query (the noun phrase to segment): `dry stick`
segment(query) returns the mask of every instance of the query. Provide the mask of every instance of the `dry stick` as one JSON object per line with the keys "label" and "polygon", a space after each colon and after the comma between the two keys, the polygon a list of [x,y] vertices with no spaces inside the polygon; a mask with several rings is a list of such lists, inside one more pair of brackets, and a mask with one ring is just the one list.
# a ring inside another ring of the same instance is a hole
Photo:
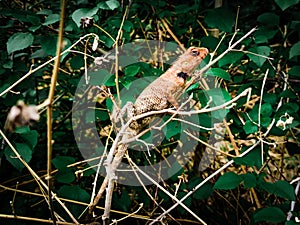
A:
{"label": "dry stick", "polygon": [[219,149],[219,148],[214,147],[208,144],[204,141],[203,141],[199,138],[198,138],[192,134],[186,131],[184,131],[185,135],[186,133],[187,135],[200,143],[213,150],[220,153],[221,154],[234,158],[237,156],[233,155],[232,155]]}
{"label": "dry stick", "polygon": [[127,218],[131,217],[139,212],[142,208],[143,207],[143,203],[141,203],[140,205],[139,203],[139,208],[134,212],[129,214],[124,217],[117,220],[113,220],[112,224],[111,222],[110,225],[117,224],[118,224],[118,222],[125,220]]}
{"label": "dry stick", "polygon": [[166,19],[161,19],[162,22],[164,26],[169,33],[175,41],[176,43],[177,41],[177,43],[183,51],[187,51],[186,50],[184,46],[179,40],[173,32],[172,32],[167,23],[165,20]]}
{"label": "dry stick", "polygon": [[115,57],[116,55],[115,62],[115,81],[116,85],[117,99],[119,104],[121,105],[120,91],[119,88],[119,78],[118,74],[119,66],[119,59],[118,55],[119,55],[118,47],[118,43],[121,37],[122,33],[122,28],[124,24],[126,16],[128,12],[128,7],[126,7],[125,13],[124,13],[122,21],[120,27],[118,31],[117,37],[116,37],[114,45],[115,47]]}
{"label": "dry stick", "polygon": [[[101,157],[97,166],[97,169],[93,185],[93,189],[90,202],[90,205],[92,205],[94,201],[94,199],[96,195],[96,190],[97,182],[99,175],[101,166],[103,163],[104,157]],[[103,154],[103,156],[106,155],[107,151],[107,149],[109,142],[109,140],[111,139],[107,138],[104,151]],[[112,125],[109,133],[109,136],[107,137],[110,137],[113,131],[113,127]]]}
{"label": "dry stick", "polygon": [[[269,71],[269,69],[267,69],[267,70],[264,77],[261,89],[261,93],[260,98],[258,112],[258,126],[260,139],[262,140],[261,125],[261,109],[263,96],[264,88],[266,81]],[[263,157],[263,141],[261,144],[261,159],[262,165],[264,164]]]}
{"label": "dry stick", "polygon": [[[100,168],[103,162],[104,158],[105,157],[101,157],[97,167],[97,170],[93,185],[94,186],[93,189],[91,198],[90,203],[88,207],[89,207],[88,213],[86,217],[88,219],[91,217],[94,210],[99,201],[103,194],[107,185],[108,180],[106,176],[96,196],[95,191],[96,193],[97,180],[99,176]],[[107,150],[108,143],[109,137],[106,142],[104,153],[103,155],[106,154]],[[112,125],[110,132],[109,136],[110,136],[113,130],[113,126]]]}
{"label": "dry stick", "polygon": [[57,43],[56,55],[59,56],[55,59],[55,63],[53,68],[50,87],[49,94],[48,98],[49,104],[47,108],[47,177],[49,202],[52,220],[54,225],[56,224],[56,219],[54,213],[52,197],[52,175],[51,177],[52,165],[51,163],[52,159],[52,111],[54,96],[55,89],[57,81],[58,74],[60,61],[60,55],[62,51],[63,37],[64,25],[65,11],[65,7],[66,3],[65,0],[61,0],[61,11],[60,16],[59,31]]}
{"label": "dry stick", "polygon": [[[110,166],[114,163],[110,163],[113,161],[109,161],[107,157],[107,162],[108,164],[106,170],[108,179],[104,178],[106,179],[103,181],[107,181],[106,195],[105,204],[105,209],[102,217],[103,221],[103,225],[108,223],[108,218],[110,217],[110,213],[112,198],[114,186],[114,176],[115,170]],[[120,40],[122,33],[122,28],[124,24],[126,16],[129,11],[129,7],[127,6],[123,16],[123,18],[118,32],[115,43],[115,53],[116,57],[115,64],[115,74],[116,78],[115,79],[117,92],[118,102],[121,106],[121,101],[119,88],[118,71],[119,67],[118,54],[118,41]],[[102,184],[101,188],[104,187],[104,184]],[[119,153],[117,153],[116,158]],[[114,153],[109,152],[112,154]]]}
{"label": "dry stick", "polygon": [[[3,132],[4,131],[0,130],[0,134],[6,142],[10,148],[23,165],[25,166],[36,181],[37,181],[38,185],[41,185],[47,191],[48,191],[48,187],[28,164],[22,157],[11,143],[7,138]],[[52,194],[53,198],[57,201],[66,212],[75,224],[79,224],[72,214],[67,208],[56,195],[52,192]],[[48,203],[47,199],[46,200]]]}

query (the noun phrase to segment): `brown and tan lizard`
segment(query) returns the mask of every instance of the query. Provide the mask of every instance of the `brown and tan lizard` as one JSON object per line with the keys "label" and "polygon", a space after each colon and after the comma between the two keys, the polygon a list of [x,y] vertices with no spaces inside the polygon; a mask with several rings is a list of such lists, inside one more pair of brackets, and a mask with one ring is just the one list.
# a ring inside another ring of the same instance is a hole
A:
{"label": "brown and tan lizard", "polygon": [[[128,102],[121,111],[121,115],[127,111],[127,121],[133,117],[147,112],[165,109],[171,105],[178,109],[179,105],[175,98],[185,85],[187,78],[191,76],[193,72],[201,62],[207,55],[209,51],[205,48],[191,47],[185,52],[173,63],[169,69],[145,88],[138,97],[134,103]],[[105,179],[94,202],[89,209],[90,214],[102,195],[106,187],[106,194],[105,209],[103,217],[104,224],[106,224],[110,214],[110,209],[114,183],[116,177],[115,173],[129,145],[124,143],[127,140],[136,136],[140,132],[142,128],[148,124],[150,120],[147,117],[140,120],[131,122],[128,127],[122,128],[120,130],[119,139],[115,141],[107,157],[105,165],[107,174]],[[118,121],[120,118],[113,118],[114,121]],[[118,145],[119,141],[124,142]],[[112,116],[118,115],[118,112]]]}
{"label": "brown and tan lizard", "polygon": [[[179,105],[176,99],[177,95],[182,89],[186,82],[187,78],[191,76],[193,72],[196,68],[206,56],[208,52],[207,48],[191,47],[177,59],[168,70],[146,87],[141,93],[136,100],[134,104],[129,101],[123,108],[121,114],[122,116],[127,110],[127,117],[129,118],[151,111],[158,111],[166,108],[171,105],[178,109]],[[149,119],[145,119],[137,122],[132,122],[130,126],[133,130],[138,131],[143,127],[149,123]]]}

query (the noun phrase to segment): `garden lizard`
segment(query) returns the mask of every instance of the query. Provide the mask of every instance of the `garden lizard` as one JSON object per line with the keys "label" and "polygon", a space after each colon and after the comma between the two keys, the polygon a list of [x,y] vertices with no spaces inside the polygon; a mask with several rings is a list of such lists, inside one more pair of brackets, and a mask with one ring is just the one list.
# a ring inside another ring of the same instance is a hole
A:
{"label": "garden lizard", "polygon": [[[134,104],[131,102],[126,103],[126,104],[121,111],[121,115],[125,114],[125,111],[127,111],[127,120],[132,117],[151,111],[158,111],[166,108],[171,105],[178,109],[179,105],[176,98],[176,97],[181,90],[185,83],[188,77],[190,77],[196,68],[206,56],[208,54],[208,50],[205,48],[194,47],[190,47],[187,51],[180,56],[171,66],[168,70],[146,87],[141,93],[136,100]],[[135,130],[139,130],[143,127],[149,123],[149,117],[137,122],[132,122],[129,127]]]}
{"label": "garden lizard", "polygon": [[[207,48],[191,47],[182,54],[171,66],[168,70],[150,84],[143,90],[134,103],[128,102],[123,108],[120,113],[112,114],[113,120],[117,121],[121,118],[116,118],[119,114],[123,115],[127,110],[127,120],[135,116],[148,112],[161,110],[166,108],[171,105],[178,109],[179,105],[176,99],[177,94],[181,91],[188,77],[190,77],[196,68],[206,56],[208,52]],[[142,120],[131,122],[128,127],[122,128],[120,130],[122,137],[115,141],[108,155],[105,163],[107,175],[100,190],[104,190],[107,185],[106,191],[105,210],[103,215],[104,225],[110,216],[110,209],[114,185],[114,180],[117,178],[115,173],[129,145],[126,141],[129,139],[134,138],[141,130],[145,126],[150,122],[149,118],[143,118]],[[121,140],[122,144],[118,144]]]}

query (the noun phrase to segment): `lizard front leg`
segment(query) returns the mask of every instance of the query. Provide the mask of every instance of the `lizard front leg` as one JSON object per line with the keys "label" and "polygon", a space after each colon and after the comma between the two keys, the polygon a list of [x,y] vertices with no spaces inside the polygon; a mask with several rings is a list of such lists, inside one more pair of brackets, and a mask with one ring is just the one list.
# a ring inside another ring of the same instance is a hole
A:
{"label": "lizard front leg", "polygon": [[120,127],[124,126],[124,125],[130,118],[134,116],[134,107],[132,102],[128,102],[120,109],[121,108],[114,107],[113,112],[111,118],[111,120],[113,124],[116,128],[118,131],[120,128]]}

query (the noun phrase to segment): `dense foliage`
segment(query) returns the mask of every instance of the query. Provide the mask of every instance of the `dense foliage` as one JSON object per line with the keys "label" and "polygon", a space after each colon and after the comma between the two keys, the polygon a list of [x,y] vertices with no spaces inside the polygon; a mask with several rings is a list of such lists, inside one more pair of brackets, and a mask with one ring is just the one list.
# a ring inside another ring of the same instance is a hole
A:
{"label": "dense foliage", "polygon": [[[93,33],[99,36],[97,49],[93,52],[95,35],[81,40],[68,52],[62,56],[55,94],[55,103],[53,109],[53,153],[54,179],[53,192],[63,199],[75,218],[85,223],[85,209],[90,200],[96,171],[90,167],[98,163],[99,157],[87,164],[74,139],[71,119],[74,96],[79,80],[83,77],[85,65],[93,64],[93,57],[85,58],[83,53],[96,57],[113,49],[115,40],[121,30],[120,46],[140,39],[165,41],[181,43],[186,47],[193,45],[206,47],[217,56],[224,52],[232,41],[240,38],[251,29],[257,26],[258,30],[238,46],[219,61],[204,76],[210,88],[205,90],[197,83],[187,90],[188,95],[193,93],[193,99],[204,107],[210,103],[209,95],[217,106],[241,93],[248,88],[252,88],[250,101],[245,97],[238,100],[233,107],[215,113],[199,114],[200,126],[212,126],[208,121],[226,124],[220,131],[221,139],[215,133],[214,146],[221,150],[207,167],[199,172],[199,163],[205,155],[205,142],[209,143],[211,132],[203,129],[197,138],[201,139],[187,165],[162,184],[170,193],[180,199],[215,171],[220,171],[189,197],[183,203],[208,224],[253,224],[257,223],[296,224],[300,213],[296,188],[298,181],[290,182],[298,177],[300,136],[299,128],[300,54],[300,27],[299,0],[285,0],[223,1],[222,7],[214,8],[215,1],[135,1],[100,0],[93,2],[79,0],[67,1],[64,36],[64,50],[86,35]],[[3,129],[9,109],[21,99],[29,104],[40,105],[48,96],[53,61],[48,63],[29,76],[4,95],[4,91],[30,71],[55,56],[61,6],[59,1],[30,1],[0,1],[1,34],[0,93],[0,124]],[[50,219],[49,208],[35,180],[6,144],[0,151],[0,224],[43,224],[41,219]],[[41,178],[45,180],[47,157],[46,113],[42,111],[40,121],[32,126],[17,128],[14,133],[6,134],[22,157]],[[118,185],[114,193],[112,205],[112,218],[120,218],[137,210],[135,217],[130,217],[119,223],[145,224],[149,218],[156,218],[162,212],[141,186]],[[181,132],[174,121],[169,123],[162,143],[151,155],[139,153],[128,154],[140,164],[154,162],[168,155]],[[128,89],[137,78],[160,75],[164,69],[145,62],[120,69],[120,88]],[[102,142],[106,142],[111,123],[108,114],[112,102],[105,98],[97,102],[96,120]],[[191,224],[198,222],[188,211],[178,205],[164,221],[171,223]],[[176,202],[154,185],[148,185],[147,190],[161,207],[168,209]],[[67,221],[71,221],[59,204],[54,201],[54,208],[58,215]],[[93,17],[94,26],[80,25],[81,17]],[[117,91],[113,74],[107,74],[112,77],[106,83],[115,95]],[[32,221],[4,218],[9,215],[22,216]],[[103,149],[96,149],[90,157],[97,157]],[[255,147],[243,157],[235,157],[252,147]],[[96,209],[95,214],[101,219],[102,209]],[[83,119],[92,123],[91,115],[87,114]],[[90,83],[99,84],[95,78],[91,78]],[[144,204],[142,210],[138,210],[140,202]],[[104,199],[100,199],[99,206],[103,206]],[[260,144],[255,145],[256,141],[264,139]],[[232,164],[222,169],[232,159]],[[98,178],[99,186],[103,178]],[[126,17],[122,24],[124,13]],[[144,140],[150,140],[148,135]]]}

